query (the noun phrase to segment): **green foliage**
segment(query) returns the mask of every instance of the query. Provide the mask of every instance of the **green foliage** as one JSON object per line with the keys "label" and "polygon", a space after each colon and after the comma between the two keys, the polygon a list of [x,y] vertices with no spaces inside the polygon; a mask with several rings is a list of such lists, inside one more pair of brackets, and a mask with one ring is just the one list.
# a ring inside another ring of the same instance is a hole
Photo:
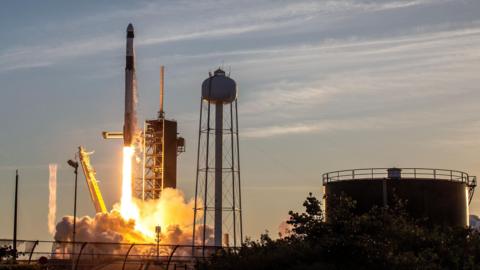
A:
{"label": "green foliage", "polygon": [[12,247],[10,246],[1,246],[0,249],[0,262],[13,260],[13,258],[15,255],[15,253]]}
{"label": "green foliage", "polygon": [[214,256],[210,262],[200,265],[200,269],[350,269],[480,269],[480,235],[478,231],[467,228],[458,228],[439,226],[427,226],[425,220],[415,220],[409,216],[405,210],[405,202],[397,199],[392,205],[385,207],[374,207],[367,213],[359,215],[354,213],[356,202],[344,196],[333,199],[335,207],[330,209],[328,217],[324,216],[319,200],[309,194],[304,203],[305,213],[289,212],[290,217],[287,222],[291,227],[291,234],[286,237],[274,240],[264,233],[258,241],[248,241],[237,251],[225,251]]}

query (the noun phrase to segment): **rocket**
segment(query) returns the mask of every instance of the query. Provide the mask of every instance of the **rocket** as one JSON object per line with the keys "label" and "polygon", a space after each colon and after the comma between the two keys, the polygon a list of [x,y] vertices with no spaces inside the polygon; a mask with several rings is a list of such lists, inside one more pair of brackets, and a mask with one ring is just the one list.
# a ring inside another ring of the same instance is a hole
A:
{"label": "rocket", "polygon": [[125,76],[125,100],[124,121],[123,132],[102,132],[103,139],[119,139],[123,138],[124,142],[124,146],[131,146],[134,142],[137,130],[137,118],[136,114],[137,92],[136,84],[135,61],[135,56],[133,43],[134,37],[134,29],[132,24],[130,23],[127,28],[126,53]]}
{"label": "rocket", "polygon": [[134,29],[131,23],[130,23],[127,28],[126,55],[125,78],[125,102],[124,123],[123,132],[124,146],[131,146],[134,140],[137,127],[136,111],[137,93],[136,85],[135,62],[135,56],[133,43],[134,37]]}

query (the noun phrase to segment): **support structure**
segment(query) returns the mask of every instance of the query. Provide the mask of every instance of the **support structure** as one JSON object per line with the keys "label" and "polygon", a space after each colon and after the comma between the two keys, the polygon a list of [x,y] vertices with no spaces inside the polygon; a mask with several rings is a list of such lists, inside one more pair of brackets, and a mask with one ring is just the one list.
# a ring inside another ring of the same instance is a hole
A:
{"label": "support structure", "polygon": [[[197,165],[193,238],[193,245],[202,247],[203,256],[207,246],[213,246],[220,247],[231,246],[235,247],[241,245],[243,240],[242,215],[241,205],[239,149],[237,102],[236,84],[234,80],[226,76],[223,70],[219,69],[202,83],[202,97],[200,107],[200,113],[199,134],[197,154]],[[213,235],[208,235],[209,229],[213,229]],[[192,253],[196,255],[194,247]]]}
{"label": "support structure", "polygon": [[158,118],[145,121],[143,136],[143,178],[137,178],[134,188],[135,196],[144,200],[157,199],[159,198],[164,188],[176,188],[177,155],[185,150],[185,140],[177,135],[177,121],[166,119],[164,111],[164,67],[162,66],[160,70],[160,109],[158,113]]}
{"label": "support structure", "polygon": [[88,153],[84,147],[79,146],[79,152],[78,152],[82,169],[84,173],[91,199],[94,205],[95,209],[97,213],[107,213],[107,209],[104,202],[100,189],[98,185],[98,181],[96,177],[96,173],[90,161],[90,155],[94,152]]}

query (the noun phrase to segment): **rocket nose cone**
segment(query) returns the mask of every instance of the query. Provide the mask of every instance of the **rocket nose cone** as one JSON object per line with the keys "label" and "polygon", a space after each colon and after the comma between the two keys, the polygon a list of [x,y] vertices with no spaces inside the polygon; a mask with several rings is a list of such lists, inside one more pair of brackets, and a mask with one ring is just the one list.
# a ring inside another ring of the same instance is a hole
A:
{"label": "rocket nose cone", "polygon": [[132,24],[130,23],[127,28],[127,38],[134,38],[134,29]]}

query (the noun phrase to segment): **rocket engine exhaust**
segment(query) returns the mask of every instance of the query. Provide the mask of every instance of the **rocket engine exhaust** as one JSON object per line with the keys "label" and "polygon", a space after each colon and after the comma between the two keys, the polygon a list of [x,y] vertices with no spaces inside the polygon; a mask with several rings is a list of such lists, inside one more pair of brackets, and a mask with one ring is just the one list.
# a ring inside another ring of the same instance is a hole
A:
{"label": "rocket engine exhaust", "polygon": [[133,148],[125,146],[123,148],[123,160],[122,183],[122,187],[121,206],[120,211],[122,216],[126,219],[138,219],[138,212],[133,202],[132,181],[132,166]]}

